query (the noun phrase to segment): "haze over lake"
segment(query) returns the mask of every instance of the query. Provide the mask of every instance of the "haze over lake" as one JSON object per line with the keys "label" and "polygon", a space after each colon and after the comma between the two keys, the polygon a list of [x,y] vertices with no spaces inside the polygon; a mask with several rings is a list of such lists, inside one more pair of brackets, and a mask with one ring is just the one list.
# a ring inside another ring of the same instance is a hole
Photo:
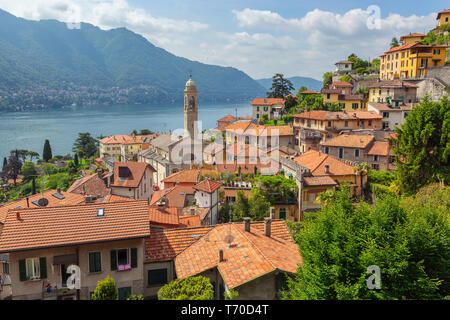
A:
{"label": "haze over lake", "polygon": [[[41,157],[45,139],[49,139],[53,155],[59,155],[72,154],[72,146],[79,132],[89,132],[95,138],[101,135],[107,136],[113,134],[129,134],[134,130],[149,129],[155,132],[159,131],[168,132],[175,129],[183,128],[184,117],[182,104],[178,105],[118,105],[96,106],[79,106],[41,112],[35,111],[0,113],[0,160],[9,155],[10,150],[16,149],[24,149],[38,152]],[[217,120],[228,114],[236,115],[236,107],[238,116],[251,116],[251,103],[235,104],[199,104],[199,119],[202,123],[202,130],[217,127]]]}

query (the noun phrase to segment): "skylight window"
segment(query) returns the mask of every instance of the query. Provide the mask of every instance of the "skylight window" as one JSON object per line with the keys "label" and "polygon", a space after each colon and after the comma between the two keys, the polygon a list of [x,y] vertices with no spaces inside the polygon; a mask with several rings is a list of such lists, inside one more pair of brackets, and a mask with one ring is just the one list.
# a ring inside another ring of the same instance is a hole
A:
{"label": "skylight window", "polygon": [[104,208],[98,208],[97,215],[98,216],[104,216]]}
{"label": "skylight window", "polygon": [[52,196],[54,196],[56,198],[61,200],[65,199],[65,196],[61,195],[63,194],[57,193],[53,193]]}

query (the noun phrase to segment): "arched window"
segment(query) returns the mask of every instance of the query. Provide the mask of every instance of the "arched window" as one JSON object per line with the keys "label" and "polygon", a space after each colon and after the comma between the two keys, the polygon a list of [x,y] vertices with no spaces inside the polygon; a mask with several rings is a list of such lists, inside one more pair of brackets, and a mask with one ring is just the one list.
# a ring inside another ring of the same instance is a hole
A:
{"label": "arched window", "polygon": [[193,96],[189,97],[189,108],[190,110],[194,110],[195,108],[195,98],[196,97]]}

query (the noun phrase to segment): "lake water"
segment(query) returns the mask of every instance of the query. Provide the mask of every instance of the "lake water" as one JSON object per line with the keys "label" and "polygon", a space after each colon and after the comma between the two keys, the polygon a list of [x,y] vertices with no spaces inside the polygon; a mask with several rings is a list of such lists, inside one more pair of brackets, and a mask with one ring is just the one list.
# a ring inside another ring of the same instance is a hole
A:
{"label": "lake water", "polygon": [[[16,149],[24,149],[38,152],[41,157],[45,139],[49,139],[53,155],[64,155],[72,152],[73,143],[79,132],[90,132],[93,137],[97,137],[101,135],[107,136],[113,134],[130,134],[133,130],[148,129],[155,131],[168,132],[175,129],[183,128],[184,124],[183,106],[171,105],[160,106],[150,105],[110,105],[106,106],[79,106],[43,112],[34,111],[5,113],[0,113],[0,160],[9,155],[10,150]],[[228,114],[236,115],[236,107],[238,116],[251,116],[251,103],[235,104],[199,104],[199,119],[202,123],[202,130],[217,127],[217,120]]]}

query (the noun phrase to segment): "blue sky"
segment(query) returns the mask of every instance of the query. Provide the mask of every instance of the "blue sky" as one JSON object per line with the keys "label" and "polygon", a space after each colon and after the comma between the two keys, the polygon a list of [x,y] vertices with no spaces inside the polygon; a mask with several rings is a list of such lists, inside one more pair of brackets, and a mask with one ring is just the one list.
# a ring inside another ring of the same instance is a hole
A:
{"label": "blue sky", "polygon": [[[426,33],[436,25],[436,13],[449,7],[448,1],[355,1],[300,1],[286,0],[280,1],[258,0],[241,1],[233,0],[222,1],[208,0],[73,0],[0,0],[0,8],[27,19],[54,19],[71,22],[89,22],[105,29],[124,27],[142,35],[154,44],[180,56],[206,63],[235,67],[247,73],[254,78],[270,77],[278,71],[288,76],[306,76],[321,79],[323,73],[334,69],[334,63],[353,53],[366,59],[376,57],[387,49],[392,37],[413,32]],[[379,8],[380,18],[370,25],[369,19],[377,14],[368,7],[374,5]]]}

